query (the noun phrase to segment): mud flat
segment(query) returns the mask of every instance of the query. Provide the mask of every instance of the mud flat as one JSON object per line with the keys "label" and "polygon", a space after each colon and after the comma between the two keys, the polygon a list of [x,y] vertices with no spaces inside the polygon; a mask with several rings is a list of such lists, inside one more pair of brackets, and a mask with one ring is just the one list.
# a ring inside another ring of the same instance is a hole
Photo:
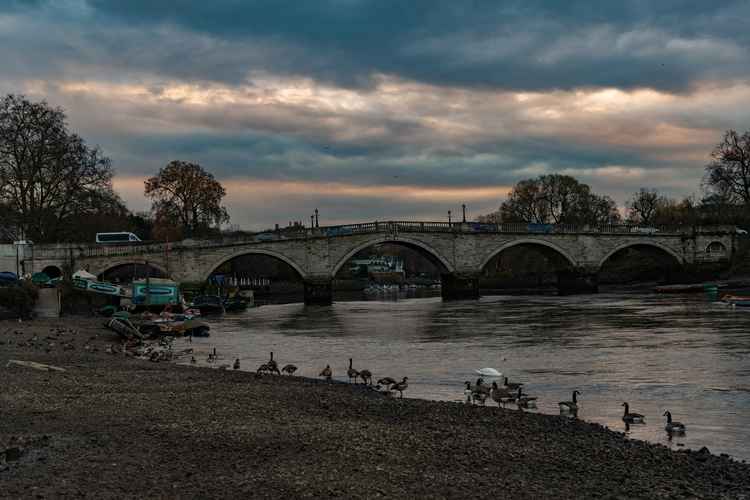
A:
{"label": "mud flat", "polygon": [[[358,387],[299,378],[266,376],[257,380],[251,373],[187,367],[132,359],[122,354],[108,354],[105,347],[118,341],[93,318],[67,318],[20,323],[0,321],[0,498],[48,498],[71,497],[112,498],[174,497],[295,498],[300,497],[391,498],[750,498],[750,466],[705,452],[674,452],[662,446],[631,440],[600,426],[560,417],[442,402],[388,399]],[[33,361],[60,367],[66,371],[47,371],[7,363],[11,360]]]}

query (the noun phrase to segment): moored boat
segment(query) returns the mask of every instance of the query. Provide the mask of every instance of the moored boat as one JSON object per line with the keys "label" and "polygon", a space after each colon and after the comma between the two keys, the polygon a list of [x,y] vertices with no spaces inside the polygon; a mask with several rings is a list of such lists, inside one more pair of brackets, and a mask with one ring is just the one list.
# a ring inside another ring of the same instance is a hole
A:
{"label": "moored boat", "polygon": [[225,310],[221,297],[213,295],[199,295],[194,298],[190,307],[200,311],[201,316],[223,314]]}

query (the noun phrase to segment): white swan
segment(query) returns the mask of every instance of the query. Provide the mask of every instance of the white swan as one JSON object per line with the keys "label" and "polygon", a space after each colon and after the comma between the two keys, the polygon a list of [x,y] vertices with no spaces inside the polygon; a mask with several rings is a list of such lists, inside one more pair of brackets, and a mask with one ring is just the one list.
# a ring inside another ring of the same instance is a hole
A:
{"label": "white swan", "polygon": [[492,368],[487,367],[475,370],[476,373],[483,376],[490,377],[501,377],[503,376],[502,372],[500,372],[493,368]]}

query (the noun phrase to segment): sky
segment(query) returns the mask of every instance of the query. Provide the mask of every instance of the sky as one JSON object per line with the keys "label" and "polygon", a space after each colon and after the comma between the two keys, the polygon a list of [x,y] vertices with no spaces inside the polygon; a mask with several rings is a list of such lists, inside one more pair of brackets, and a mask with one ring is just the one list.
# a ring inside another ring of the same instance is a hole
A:
{"label": "sky", "polygon": [[132,210],[148,209],[142,182],[172,160],[198,162],[227,188],[226,204],[233,222],[245,229],[261,229],[295,220],[307,221],[316,207],[322,224],[386,220],[446,220],[448,209],[458,214],[466,203],[469,219],[496,210],[515,182],[547,173],[570,174],[622,205],[640,187],[653,187],[670,196],[700,195],[701,178],[710,153],[727,129],[750,130],[750,38],[748,1],[634,1],[361,0],[169,0],[0,0],[0,94],[15,93],[65,109],[70,127],[93,145],[101,146],[116,170],[114,186]]}

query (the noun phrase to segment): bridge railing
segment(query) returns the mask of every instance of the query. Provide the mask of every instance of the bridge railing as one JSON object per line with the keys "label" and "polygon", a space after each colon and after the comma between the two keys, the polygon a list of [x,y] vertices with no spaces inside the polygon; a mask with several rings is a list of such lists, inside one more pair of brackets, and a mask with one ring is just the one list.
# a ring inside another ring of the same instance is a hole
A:
{"label": "bridge railing", "polygon": [[[85,246],[76,244],[36,245],[32,251],[35,259],[66,259],[71,256],[88,258],[163,254],[173,250],[208,248],[220,246],[249,244],[275,241],[325,237],[334,237],[374,233],[498,233],[521,234],[598,234],[656,236],[690,235],[696,233],[734,233],[734,226],[715,226],[700,228],[681,226],[591,225],[517,223],[450,222],[434,221],[376,221],[373,222],[299,229],[294,231],[287,230],[269,231],[238,239],[186,241],[170,243],[147,243],[117,246],[97,245]],[[29,256],[28,250],[24,255]]]}

